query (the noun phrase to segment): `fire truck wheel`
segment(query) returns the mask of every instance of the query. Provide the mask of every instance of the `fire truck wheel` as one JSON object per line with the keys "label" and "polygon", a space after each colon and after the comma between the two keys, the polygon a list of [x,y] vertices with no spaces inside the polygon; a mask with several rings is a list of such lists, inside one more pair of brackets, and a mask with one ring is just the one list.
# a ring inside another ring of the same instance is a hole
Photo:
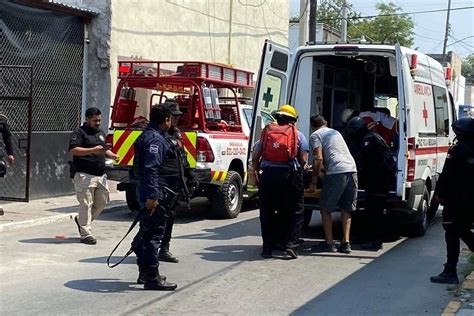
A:
{"label": "fire truck wheel", "polygon": [[417,217],[415,222],[410,229],[409,233],[410,237],[419,237],[424,236],[428,228],[429,224],[429,218],[428,214],[429,206],[429,193],[427,188],[425,186],[423,193],[423,195],[420,201],[417,212],[413,215]]}
{"label": "fire truck wheel", "polygon": [[240,213],[243,201],[242,182],[241,176],[237,172],[233,171],[229,171],[225,180],[222,186],[216,188],[211,197],[212,210],[214,214],[221,218],[227,219],[232,218],[236,218],[238,215]]}
{"label": "fire truck wheel", "polygon": [[126,190],[125,192],[126,194],[126,200],[128,208],[133,212],[137,212],[141,210],[140,209],[138,199],[136,192],[136,186],[134,185],[129,185]]}

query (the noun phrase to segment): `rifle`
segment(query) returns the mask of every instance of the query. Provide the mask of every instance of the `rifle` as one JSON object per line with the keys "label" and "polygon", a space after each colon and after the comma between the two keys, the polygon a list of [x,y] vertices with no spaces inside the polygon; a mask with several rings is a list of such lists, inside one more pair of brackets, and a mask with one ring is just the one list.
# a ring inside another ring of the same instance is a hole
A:
{"label": "rifle", "polygon": [[[158,206],[159,210],[155,211],[152,216],[148,215],[148,210],[145,208],[138,213],[130,227],[124,236],[114,248],[107,259],[107,264],[109,268],[114,268],[123,262],[138,246],[142,242],[143,238],[157,227],[162,226],[166,221],[170,215],[170,213],[176,202],[178,195],[178,193],[165,186],[161,187],[163,195],[164,195]],[[130,248],[121,260],[111,265],[110,260],[115,251],[134,228],[138,222],[146,216],[150,216],[150,220],[146,224],[141,226],[139,231],[135,237]]]}

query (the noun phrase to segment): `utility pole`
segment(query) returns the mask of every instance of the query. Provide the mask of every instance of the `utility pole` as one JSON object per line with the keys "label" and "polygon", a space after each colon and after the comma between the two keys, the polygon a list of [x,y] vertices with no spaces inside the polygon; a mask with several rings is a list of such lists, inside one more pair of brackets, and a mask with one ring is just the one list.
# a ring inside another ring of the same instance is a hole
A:
{"label": "utility pole", "polygon": [[232,31],[233,13],[233,0],[230,0],[229,13],[229,21],[228,40],[228,49],[227,64],[231,65],[231,55],[232,41],[231,43],[232,35]]}
{"label": "utility pole", "polygon": [[316,41],[316,27],[317,25],[316,20],[317,0],[310,0],[309,19],[309,41],[315,43]]}
{"label": "utility pole", "polygon": [[346,0],[344,0],[342,6],[342,11],[341,30],[341,37],[343,42],[346,42],[347,40],[347,7]]}
{"label": "utility pole", "polygon": [[306,44],[307,40],[308,17],[308,12],[307,8],[308,4],[308,0],[300,0],[300,9],[299,30],[299,46],[303,46]]}
{"label": "utility pole", "polygon": [[446,51],[448,38],[450,26],[449,25],[450,12],[451,4],[451,0],[448,0],[448,6],[446,22],[446,26],[444,42],[443,48],[442,59],[444,63],[445,61],[446,55]]}

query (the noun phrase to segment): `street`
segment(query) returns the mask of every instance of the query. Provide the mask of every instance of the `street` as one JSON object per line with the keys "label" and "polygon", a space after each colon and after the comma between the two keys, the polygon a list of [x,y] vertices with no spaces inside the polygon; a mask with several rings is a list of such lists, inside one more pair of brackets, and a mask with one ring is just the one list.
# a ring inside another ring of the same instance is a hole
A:
{"label": "street", "polygon": [[[93,315],[137,314],[234,315],[317,315],[440,315],[451,298],[446,286],[429,283],[429,276],[439,273],[444,261],[443,231],[438,218],[424,238],[410,239],[402,238],[384,245],[384,250],[377,252],[355,250],[350,255],[332,254],[311,254],[309,247],[322,238],[319,214],[315,212],[309,230],[305,231],[303,248],[298,259],[289,261],[274,259],[263,260],[260,256],[261,245],[258,210],[250,209],[240,214],[237,219],[221,220],[209,218],[202,210],[194,213],[187,211],[181,213],[177,220],[170,250],[180,258],[179,264],[162,263],[160,272],[179,285],[176,292],[143,291],[136,283],[137,269],[133,254],[123,264],[110,270],[105,263],[110,252],[126,231],[134,217],[126,209],[104,214],[92,225],[99,242],[96,246],[80,245],[73,220],[65,222],[2,233],[1,252],[1,315],[43,315],[48,314]],[[132,237],[129,236],[112,259],[115,263],[128,249]]]}

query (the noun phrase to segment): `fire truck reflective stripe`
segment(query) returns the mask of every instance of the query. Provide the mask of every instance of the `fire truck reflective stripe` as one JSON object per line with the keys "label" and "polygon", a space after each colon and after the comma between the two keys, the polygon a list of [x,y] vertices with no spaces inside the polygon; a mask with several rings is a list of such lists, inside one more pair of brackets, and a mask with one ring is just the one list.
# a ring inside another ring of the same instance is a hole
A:
{"label": "fire truck reflective stripe", "polygon": [[117,153],[120,148],[129,135],[132,131],[130,130],[115,130],[113,136],[113,152]]}
{"label": "fire truck reflective stripe", "polygon": [[222,182],[225,181],[227,174],[227,172],[222,172],[222,174],[220,178],[221,183]]}
{"label": "fire truck reflective stripe", "polygon": [[196,132],[185,132],[183,133],[182,134],[182,139],[184,148],[187,154],[187,159],[189,164],[191,168],[195,168],[196,166],[196,160],[197,152],[196,148],[197,134]]}
{"label": "fire truck reflective stripe", "polygon": [[[114,134],[114,138],[115,140],[115,133],[116,133],[119,132],[117,139],[122,141],[119,148],[119,142],[115,143],[114,148],[116,154],[119,155],[120,159],[118,162],[119,165],[133,165],[134,149],[134,144],[138,137],[141,135],[142,131],[120,131],[116,131]],[[123,139],[123,134],[125,134],[126,138],[121,140],[122,137]],[[121,132],[123,133],[120,136],[120,132]]]}
{"label": "fire truck reflective stripe", "polygon": [[450,147],[448,146],[442,146],[438,147],[423,147],[415,149],[415,154],[418,155],[425,155],[441,153],[447,153]]}

